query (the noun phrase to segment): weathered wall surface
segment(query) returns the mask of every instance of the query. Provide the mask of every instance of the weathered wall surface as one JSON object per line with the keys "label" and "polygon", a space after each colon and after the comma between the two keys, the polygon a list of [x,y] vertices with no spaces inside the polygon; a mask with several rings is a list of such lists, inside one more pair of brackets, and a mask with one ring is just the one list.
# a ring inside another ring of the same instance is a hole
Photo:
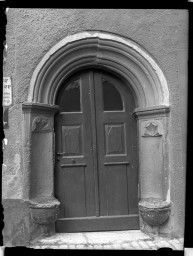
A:
{"label": "weathered wall surface", "polygon": [[8,47],[7,58],[4,68],[4,76],[11,76],[13,87],[13,104],[9,110],[9,129],[5,130],[5,136],[8,140],[8,145],[5,146],[4,153],[3,180],[3,199],[21,199],[24,197],[23,190],[25,170],[23,166],[22,151],[22,115],[21,104],[27,100],[29,86],[32,75],[35,68],[47,51],[55,44],[65,37],[69,35],[88,30],[92,30],[103,31],[117,34],[128,38],[136,42],[144,48],[156,61],[164,73],[168,83],[170,94],[171,114],[170,131],[170,157],[171,161],[170,172],[171,186],[168,195],[173,203],[174,208],[172,213],[174,228],[179,234],[183,234],[184,204],[185,173],[186,125],[187,70],[188,14],[187,10],[123,10],[83,9],[81,10],[71,9],[9,9],[7,16],[8,20],[6,38]]}

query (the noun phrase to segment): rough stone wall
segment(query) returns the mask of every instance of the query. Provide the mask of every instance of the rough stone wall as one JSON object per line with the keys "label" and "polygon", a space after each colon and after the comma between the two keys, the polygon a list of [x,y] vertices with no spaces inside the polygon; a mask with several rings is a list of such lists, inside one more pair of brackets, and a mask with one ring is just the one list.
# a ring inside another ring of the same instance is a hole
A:
{"label": "rough stone wall", "polygon": [[5,129],[5,138],[9,139],[4,151],[3,180],[3,199],[21,199],[24,197],[23,192],[23,175],[25,171],[23,167],[22,150],[22,115],[21,104],[27,100],[29,86],[31,77],[36,66],[48,50],[63,38],[69,35],[88,30],[94,30],[114,33],[129,38],[143,47],[156,61],[164,73],[168,82],[170,94],[171,113],[170,132],[170,172],[171,186],[169,195],[174,206],[174,211],[172,212],[174,228],[178,233],[183,235],[184,203],[185,175],[186,123],[187,71],[188,25],[188,12],[184,10],[128,10],[120,9],[116,10],[108,9],[45,9],[9,9],[7,16],[8,20],[6,37],[8,48],[6,64],[4,66],[4,76],[11,76],[13,87],[13,104],[9,109],[9,129]]}

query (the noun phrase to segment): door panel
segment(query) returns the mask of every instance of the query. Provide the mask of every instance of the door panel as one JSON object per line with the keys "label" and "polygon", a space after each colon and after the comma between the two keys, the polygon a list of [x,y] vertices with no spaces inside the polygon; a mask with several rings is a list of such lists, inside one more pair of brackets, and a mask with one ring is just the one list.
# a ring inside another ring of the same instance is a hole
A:
{"label": "door panel", "polygon": [[62,126],[62,133],[63,149],[64,155],[81,155],[82,151],[82,135],[81,137],[82,131],[82,125],[77,125],[79,126]]}
{"label": "door panel", "polygon": [[125,124],[123,123],[121,124],[105,124],[105,137],[106,151],[106,155],[124,154],[126,153],[125,150],[126,150],[125,145]]}
{"label": "door panel", "polygon": [[119,165],[115,164],[117,165],[105,166],[106,177],[106,181],[108,181],[106,185],[107,187],[107,215],[126,215],[129,213],[128,204],[127,199],[128,201],[127,194],[127,171],[125,165]]}
{"label": "door panel", "polygon": [[70,166],[72,167],[65,167],[65,172],[63,169],[62,174],[63,185],[62,190],[63,198],[63,202],[65,202],[63,211],[63,217],[67,218],[70,217],[83,217],[87,216],[86,211],[86,196],[85,198],[86,193],[85,188],[85,167],[81,166],[74,167]]}
{"label": "door panel", "polygon": [[[139,227],[138,214],[138,188],[137,184],[138,180],[137,171],[138,167],[137,152],[137,143],[136,124],[135,120],[131,114],[135,106],[132,95],[121,81],[108,73],[95,70],[91,70],[80,73],[67,82],[60,92],[57,101],[61,111],[56,118],[56,150],[57,154],[55,186],[56,196],[61,202],[59,217],[56,223],[56,228],[57,232],[69,232],[107,230],[114,230],[135,229]],[[62,101],[67,100],[70,107]],[[76,103],[74,107],[72,104],[73,98]]]}

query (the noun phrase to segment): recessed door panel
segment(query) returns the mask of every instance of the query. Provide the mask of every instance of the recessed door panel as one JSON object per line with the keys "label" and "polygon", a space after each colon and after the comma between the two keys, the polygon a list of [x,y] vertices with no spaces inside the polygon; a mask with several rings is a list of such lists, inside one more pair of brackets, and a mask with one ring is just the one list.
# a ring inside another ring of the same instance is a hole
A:
{"label": "recessed door panel", "polygon": [[[125,85],[121,80],[106,72],[97,70],[82,71],[67,81],[61,89],[57,99],[57,103],[60,107],[60,112],[56,118],[56,156],[55,195],[61,203],[58,221],[56,223],[56,228],[57,232],[70,232],[108,230],[117,230],[136,229],[139,227],[138,220],[138,185],[137,187],[138,177],[137,142],[136,129],[136,122],[132,114],[134,107],[134,101],[132,95]],[[73,100],[75,104],[73,107]]]}
{"label": "recessed door panel", "polygon": [[64,155],[81,155],[82,151],[82,146],[81,125],[77,126],[62,126],[62,139],[63,149]]}
{"label": "recessed door panel", "polygon": [[106,180],[108,181],[106,185],[107,193],[107,215],[111,216],[112,215],[128,215],[129,213],[128,203],[127,184],[127,169],[125,165],[109,165],[108,167],[107,165],[105,169],[106,173]]}
{"label": "recessed door panel", "polygon": [[86,211],[86,201],[85,180],[85,167],[81,166],[77,166],[75,167],[71,166],[69,167],[65,167],[65,171],[63,168],[62,183],[63,181],[62,187],[63,201],[65,202],[63,212],[63,217],[67,218],[70,217],[83,217],[87,216]]}
{"label": "recessed door panel", "polygon": [[106,151],[106,155],[117,154],[125,154],[125,133],[124,124],[105,124],[105,135]]}

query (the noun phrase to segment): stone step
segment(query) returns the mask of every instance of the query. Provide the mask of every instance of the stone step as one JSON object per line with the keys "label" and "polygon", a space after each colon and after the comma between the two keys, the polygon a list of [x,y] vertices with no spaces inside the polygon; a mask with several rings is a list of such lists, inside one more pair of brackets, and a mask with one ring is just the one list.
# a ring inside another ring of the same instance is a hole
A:
{"label": "stone step", "polygon": [[83,249],[106,250],[104,249],[111,250],[156,250],[165,247],[170,248],[173,250],[183,250],[183,238],[177,239],[167,239],[156,237],[158,238],[154,239],[138,230],[133,230],[131,231],[123,231],[101,232],[95,232],[73,233],[61,233],[63,234],[58,233],[50,237],[43,238],[33,242],[30,247],[36,249]]}

